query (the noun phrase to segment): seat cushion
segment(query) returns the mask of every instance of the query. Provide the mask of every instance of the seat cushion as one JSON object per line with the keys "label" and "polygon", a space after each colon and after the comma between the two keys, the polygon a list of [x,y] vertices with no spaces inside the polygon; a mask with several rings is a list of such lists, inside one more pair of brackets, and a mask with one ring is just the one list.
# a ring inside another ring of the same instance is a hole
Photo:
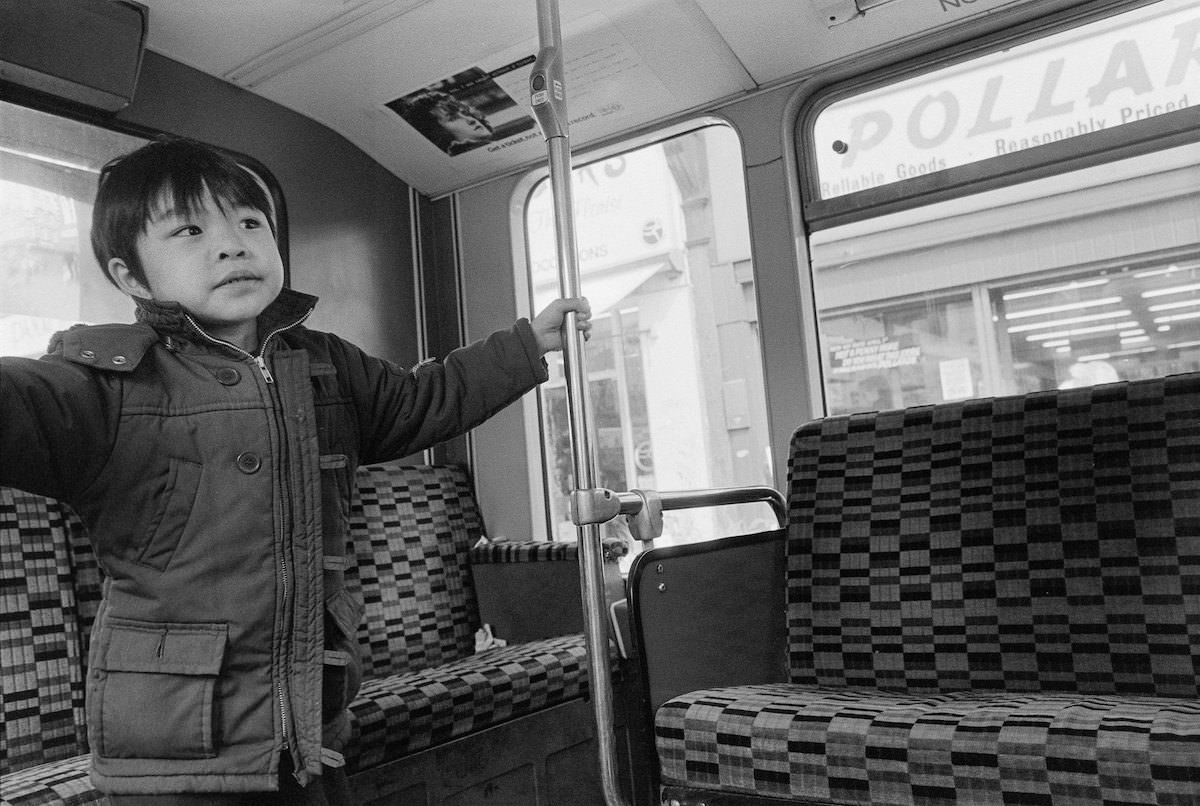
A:
{"label": "seat cushion", "polygon": [[873,689],[776,684],[701,690],[667,701],[656,713],[655,735],[664,783],[745,793],[795,797],[849,804],[1015,803],[1090,806],[1100,803],[1200,803],[1200,701],[1151,697],[986,691],[962,691],[918,695]]}
{"label": "seat cushion", "polygon": [[350,706],[353,735],[346,752],[349,771],[354,773],[579,696],[586,690],[586,652],[582,635],[569,635],[491,649],[451,663],[424,670],[364,681],[358,697]]}
{"label": "seat cushion", "polygon": [[0,797],[5,806],[78,806],[108,803],[103,795],[91,785],[89,778],[89,755],[81,755],[65,760],[52,762],[23,769],[0,777]]}

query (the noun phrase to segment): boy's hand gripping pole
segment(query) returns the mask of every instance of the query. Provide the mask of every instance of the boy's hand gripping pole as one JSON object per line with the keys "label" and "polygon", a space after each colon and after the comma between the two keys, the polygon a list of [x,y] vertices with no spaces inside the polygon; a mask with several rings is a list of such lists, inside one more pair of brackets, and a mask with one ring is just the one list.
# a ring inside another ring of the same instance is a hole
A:
{"label": "boy's hand gripping pole", "polygon": [[[560,288],[561,296],[568,298],[581,296],[571,183],[572,175],[558,0],[537,0],[540,49],[530,76],[531,106],[547,144],[555,216]],[[578,530],[581,588],[588,655],[589,685],[595,718],[602,789],[607,806],[625,806],[618,784],[609,645],[599,523],[581,523],[575,513],[571,514]],[[590,444],[586,370],[582,334],[576,329],[575,312],[568,312],[564,326],[564,357],[576,493],[594,489],[596,476]]]}

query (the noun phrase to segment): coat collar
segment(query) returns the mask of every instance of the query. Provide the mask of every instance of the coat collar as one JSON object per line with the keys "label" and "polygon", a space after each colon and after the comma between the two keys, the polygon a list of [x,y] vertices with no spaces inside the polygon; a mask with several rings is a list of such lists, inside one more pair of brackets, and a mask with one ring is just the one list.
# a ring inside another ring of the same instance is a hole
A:
{"label": "coat collar", "polygon": [[[207,334],[199,333],[189,320],[187,313],[178,303],[136,299],[137,324],[76,325],[53,336],[48,349],[48,353],[60,355],[72,362],[115,372],[133,372],[152,345],[164,339],[170,347],[172,340],[187,342],[199,340],[213,341]],[[258,317],[259,333],[264,340],[275,334],[300,324],[314,308],[317,297],[285,289]]]}
{"label": "coat collar", "polygon": [[[191,341],[197,334],[197,328],[186,311],[179,303],[135,298],[137,322],[150,326],[162,336]],[[317,301],[317,297],[285,288],[276,298],[258,317],[258,331],[261,339],[266,339],[269,335],[299,324],[311,313]],[[209,340],[209,336],[201,330],[199,334]]]}

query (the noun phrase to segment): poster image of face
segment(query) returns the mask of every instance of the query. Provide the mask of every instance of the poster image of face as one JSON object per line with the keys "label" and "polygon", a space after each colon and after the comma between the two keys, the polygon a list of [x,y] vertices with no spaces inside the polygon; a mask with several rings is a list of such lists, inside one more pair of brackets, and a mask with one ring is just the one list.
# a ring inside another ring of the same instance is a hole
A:
{"label": "poster image of face", "polygon": [[475,67],[386,103],[387,107],[402,117],[406,122],[447,155],[456,156],[493,142],[497,142],[533,128],[536,123],[495,79],[499,76],[529,65],[534,60],[532,56],[488,72]]}

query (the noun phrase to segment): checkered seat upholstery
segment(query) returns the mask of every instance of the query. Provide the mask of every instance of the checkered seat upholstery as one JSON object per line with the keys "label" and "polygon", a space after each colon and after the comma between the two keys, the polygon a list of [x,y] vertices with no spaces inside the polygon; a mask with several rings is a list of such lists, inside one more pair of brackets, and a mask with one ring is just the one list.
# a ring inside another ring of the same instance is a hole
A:
{"label": "checkered seat upholstery", "polygon": [[671,698],[655,714],[656,742],[666,794],[689,803],[688,793],[721,792],[840,804],[1200,804],[1200,374],[823,419],[799,428],[791,443],[787,553],[787,682],[704,689]]}
{"label": "checkered seat upholstery", "polygon": [[367,609],[358,634],[364,654],[364,685],[350,708],[353,736],[345,758],[353,773],[582,695],[586,681],[586,658],[582,635],[576,634],[519,643],[474,653],[474,637],[481,624],[470,567],[471,551],[484,532],[467,473],[458,468],[379,465],[358,470],[358,500],[352,508],[349,547],[357,561],[346,569],[347,588],[360,593]]}
{"label": "checkered seat upholstery", "polygon": [[[483,532],[468,476],[461,468],[380,465],[358,469],[356,499],[351,509],[346,584],[366,605],[358,630],[365,682],[350,708],[352,737],[345,755],[350,772],[360,772],[583,695],[586,684],[585,650],[581,634],[543,638],[475,652],[475,632],[481,623],[472,580],[470,551]],[[83,687],[88,636],[101,595],[100,573],[81,523],[68,508],[52,500],[0,487],[0,680],[4,718],[0,730],[0,806],[80,805],[105,802],[89,782]],[[486,562],[572,560],[573,551],[539,544],[515,544],[487,552]]]}
{"label": "checkered seat upholstery", "polygon": [[92,789],[87,776],[88,749],[84,713],[84,662],[90,629],[101,595],[101,577],[81,523],[70,509],[53,500],[7,488],[0,488],[0,692],[4,717],[0,722],[0,800],[6,804],[99,803],[102,797]]}

